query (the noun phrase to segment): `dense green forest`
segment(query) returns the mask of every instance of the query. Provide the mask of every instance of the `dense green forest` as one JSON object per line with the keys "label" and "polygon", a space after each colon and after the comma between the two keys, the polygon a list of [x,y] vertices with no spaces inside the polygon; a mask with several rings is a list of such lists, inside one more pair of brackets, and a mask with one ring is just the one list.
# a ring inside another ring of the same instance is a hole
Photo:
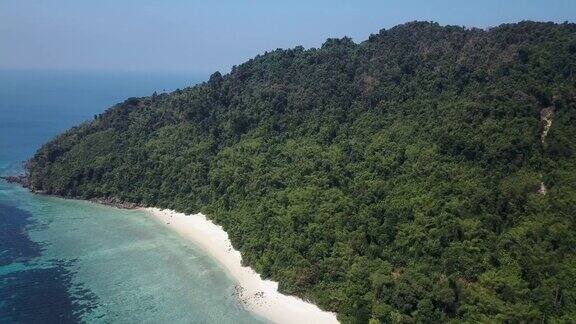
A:
{"label": "dense green forest", "polygon": [[[350,38],[328,39],[320,48],[277,50],[259,55],[222,75],[216,71],[206,83],[169,93],[129,99],[46,143],[27,164],[31,190],[69,197],[108,197],[190,213],[202,212],[224,227],[244,261],[264,276],[279,281],[281,291],[316,302],[321,308],[337,312],[344,323],[527,322],[576,323],[576,25],[528,22],[506,24],[487,30],[414,22],[383,30],[357,45]],[[542,118],[553,121],[550,128]]]}

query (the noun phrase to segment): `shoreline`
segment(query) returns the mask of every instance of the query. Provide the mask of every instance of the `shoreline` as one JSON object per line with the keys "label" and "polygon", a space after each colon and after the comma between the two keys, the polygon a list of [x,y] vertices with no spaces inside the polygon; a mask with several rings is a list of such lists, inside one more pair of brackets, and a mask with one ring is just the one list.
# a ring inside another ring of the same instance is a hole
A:
{"label": "shoreline", "polygon": [[294,296],[285,295],[278,292],[278,283],[270,280],[264,280],[252,268],[241,265],[241,253],[234,249],[225,231],[202,214],[189,215],[169,210],[163,210],[152,207],[141,207],[137,209],[145,212],[163,224],[194,243],[221,265],[226,272],[236,282],[235,293],[240,305],[249,311],[275,323],[338,323],[335,313],[324,311],[317,306]]}
{"label": "shoreline", "polygon": [[[33,190],[28,185],[27,181],[12,181],[3,175],[0,179],[12,184],[27,188],[31,193],[55,197],[89,202],[101,205],[120,209],[141,211],[193,243],[217,262],[235,283],[234,294],[240,306],[249,311],[261,317],[274,323],[313,323],[324,324],[339,323],[336,313],[322,310],[316,305],[301,299],[295,296],[285,295],[278,291],[278,282],[262,279],[260,275],[250,267],[241,265],[242,256],[240,252],[234,249],[226,233],[222,227],[214,223],[204,215],[200,213],[190,215],[167,209],[145,206],[139,204],[126,202],[114,197],[98,197],[89,199],[78,197],[66,197]],[[21,180],[26,177],[11,177]]]}

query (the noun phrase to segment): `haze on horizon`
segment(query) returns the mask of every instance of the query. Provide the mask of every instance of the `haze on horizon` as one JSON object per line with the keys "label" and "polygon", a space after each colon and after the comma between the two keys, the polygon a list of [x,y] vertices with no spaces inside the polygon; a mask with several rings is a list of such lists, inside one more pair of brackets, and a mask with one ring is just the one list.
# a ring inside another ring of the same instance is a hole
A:
{"label": "haze on horizon", "polygon": [[91,3],[69,0],[42,1],[38,0],[5,0],[0,3],[0,69],[96,70],[117,71],[143,71],[209,73],[217,70],[228,72],[231,67],[265,51],[302,45],[307,48],[321,46],[326,38],[349,36],[357,42],[365,40],[371,33],[403,23],[416,20],[435,21],[443,25],[459,25],[484,28],[524,20],[573,22],[576,15],[576,0],[535,1],[529,0],[466,2],[452,0],[440,2],[421,0],[389,1],[365,1],[360,4],[344,1],[305,1],[297,0],[289,2],[253,1],[224,1],[218,2],[133,0],[119,1],[105,0]]}

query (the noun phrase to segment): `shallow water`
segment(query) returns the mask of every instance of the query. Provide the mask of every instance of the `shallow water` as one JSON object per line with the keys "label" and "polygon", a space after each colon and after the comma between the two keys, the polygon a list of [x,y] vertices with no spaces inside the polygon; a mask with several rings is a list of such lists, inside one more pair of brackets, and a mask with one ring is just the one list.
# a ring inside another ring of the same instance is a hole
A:
{"label": "shallow water", "polygon": [[[32,194],[21,188],[2,181],[0,185],[0,322],[60,322],[235,323],[252,323],[263,321],[239,306],[233,295],[234,283],[214,261],[190,242],[183,239],[143,212],[122,210],[82,201],[69,200]],[[12,173],[21,169],[21,161],[25,159],[42,143],[58,132],[99,112],[124,97],[144,95],[158,89],[182,87],[192,82],[185,76],[158,76],[156,84],[152,76],[128,75],[113,76],[80,74],[29,76],[30,80],[26,82],[26,75],[15,74],[10,77],[10,73],[0,75],[0,132],[0,174]],[[62,104],[71,98],[75,98],[74,104]],[[33,96],[35,89],[44,96]],[[122,92],[122,84],[129,84]]]}

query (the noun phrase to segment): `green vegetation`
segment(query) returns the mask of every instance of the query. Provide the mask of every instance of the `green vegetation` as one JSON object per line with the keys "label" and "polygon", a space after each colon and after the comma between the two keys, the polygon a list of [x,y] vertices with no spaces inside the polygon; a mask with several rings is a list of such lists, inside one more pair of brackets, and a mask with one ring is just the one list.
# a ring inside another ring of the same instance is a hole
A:
{"label": "green vegetation", "polygon": [[[325,309],[336,311],[343,322],[576,322],[576,25],[526,22],[483,30],[416,22],[385,30],[357,45],[348,38],[327,40],[319,49],[305,50],[301,47],[267,53],[233,68],[229,75],[213,74],[206,83],[171,93],[126,100],[86,123],[70,130],[43,146],[28,164],[31,189],[69,197],[109,197],[191,213],[204,212],[227,231],[246,262],[264,276],[280,281],[281,290],[313,301]],[[553,107],[553,124],[542,144],[541,110]],[[548,193],[538,193],[542,181]]]}

